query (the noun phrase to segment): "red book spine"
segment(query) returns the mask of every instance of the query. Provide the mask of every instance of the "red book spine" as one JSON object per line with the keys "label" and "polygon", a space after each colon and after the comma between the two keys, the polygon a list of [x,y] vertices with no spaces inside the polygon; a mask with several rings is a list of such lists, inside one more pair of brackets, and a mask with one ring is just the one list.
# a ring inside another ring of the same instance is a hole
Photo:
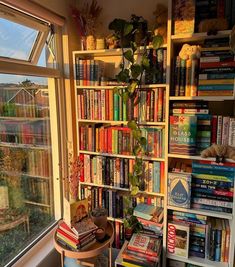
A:
{"label": "red book spine", "polygon": [[215,114],[212,118],[212,131],[211,142],[212,144],[216,144],[217,138],[217,117]]}
{"label": "red book spine", "polygon": [[164,162],[160,162],[160,193],[164,194],[162,193],[164,193],[164,188],[165,174]]}
{"label": "red book spine", "polygon": [[80,182],[84,182],[85,181],[84,174],[84,154],[80,154],[79,157],[79,159],[81,163],[80,178]]}
{"label": "red book spine", "polygon": [[72,242],[76,245],[80,242],[79,241],[75,239],[71,236],[69,235],[59,228],[57,230],[58,234],[59,233],[63,236],[70,240]]}
{"label": "red book spine", "polygon": [[107,145],[107,151],[108,153],[112,153],[112,129],[110,126],[107,130],[108,134],[107,132],[107,140],[108,138],[107,142],[108,140]]}
{"label": "red book spine", "polygon": [[235,61],[229,61],[227,62],[200,62],[200,68],[213,68],[228,67],[235,67]]}

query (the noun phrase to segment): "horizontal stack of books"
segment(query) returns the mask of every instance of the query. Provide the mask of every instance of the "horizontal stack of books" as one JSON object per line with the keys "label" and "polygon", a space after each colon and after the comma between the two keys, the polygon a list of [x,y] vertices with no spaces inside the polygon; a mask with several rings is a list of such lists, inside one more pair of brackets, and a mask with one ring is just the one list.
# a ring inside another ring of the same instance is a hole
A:
{"label": "horizontal stack of books", "polygon": [[162,235],[163,223],[163,216],[164,212],[162,207],[157,207],[153,205],[148,205],[144,203],[140,203],[135,207],[133,215],[137,217],[138,221],[142,223],[143,228],[143,232],[147,232],[150,236],[150,234],[154,236],[160,236]]}
{"label": "horizontal stack of books", "polygon": [[[205,47],[201,47],[200,67],[199,71],[198,94],[200,96],[234,96],[234,89],[235,67],[234,54],[229,48],[229,43],[228,38],[219,38],[221,39],[206,40]],[[213,47],[213,44],[216,44],[216,47]]]}
{"label": "horizontal stack of books", "polygon": [[[80,150],[86,150],[96,152],[108,153],[115,154],[132,155],[133,147],[134,149],[135,141],[132,132],[130,128],[126,126],[105,126],[97,124],[95,125],[90,125],[80,126],[79,130],[80,132]],[[158,127],[147,127],[145,128],[141,127],[142,136],[146,138],[147,142],[146,147],[146,152],[148,156],[155,157],[164,157],[164,144],[165,128],[160,126]]]}
{"label": "horizontal stack of books", "polygon": [[131,101],[125,102],[122,96],[117,93],[112,89],[108,90],[106,89],[96,90],[92,90],[82,89],[78,95],[77,95],[79,107],[79,119],[100,120],[123,121],[131,120],[133,117],[141,122],[160,122],[165,121],[165,100],[166,92],[164,88],[159,88],[155,89],[143,89],[139,90],[138,95],[139,103],[135,107]]}
{"label": "horizontal stack of books", "polygon": [[160,260],[162,245],[162,241],[160,238],[152,237],[142,234],[133,234],[132,238],[131,238],[130,242],[125,242],[120,253],[118,257],[121,262],[122,267],[123,266],[130,266],[129,264],[133,264],[131,266],[152,267],[157,267]]}
{"label": "horizontal stack of books", "polygon": [[92,221],[90,218],[85,218],[87,219],[84,219],[80,222],[76,224],[72,227],[70,227],[63,221],[60,223],[56,232],[57,242],[73,251],[83,250],[87,248],[94,243],[95,243],[95,232],[97,228],[97,227]]}
{"label": "horizontal stack of books", "polygon": [[219,165],[214,163],[215,162],[201,161],[197,162],[193,161],[192,166],[192,196],[191,200],[193,208],[210,210],[211,211],[221,212],[232,213],[233,209],[233,201],[235,169],[235,163],[224,163]]}

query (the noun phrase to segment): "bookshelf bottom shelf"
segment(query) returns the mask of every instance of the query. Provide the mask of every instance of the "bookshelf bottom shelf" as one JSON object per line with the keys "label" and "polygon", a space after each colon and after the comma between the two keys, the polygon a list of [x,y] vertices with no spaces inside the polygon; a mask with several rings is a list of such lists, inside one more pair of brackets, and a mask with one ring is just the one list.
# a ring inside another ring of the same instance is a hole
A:
{"label": "bookshelf bottom shelf", "polygon": [[180,261],[184,261],[183,262],[195,265],[202,267],[227,267],[229,266],[227,262],[222,262],[210,261],[210,260],[197,257],[190,257],[187,259],[180,257],[168,254],[167,257],[169,259]]}

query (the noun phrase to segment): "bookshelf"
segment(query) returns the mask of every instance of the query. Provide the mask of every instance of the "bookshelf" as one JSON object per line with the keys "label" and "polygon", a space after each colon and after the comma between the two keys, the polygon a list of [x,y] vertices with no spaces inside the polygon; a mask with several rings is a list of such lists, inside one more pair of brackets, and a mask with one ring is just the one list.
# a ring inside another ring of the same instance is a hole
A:
{"label": "bookshelf", "polygon": [[[119,71],[119,66],[121,62],[121,56],[122,54],[120,49],[104,49],[106,50],[83,51],[74,51],[73,54],[75,94],[76,98],[76,124],[78,140],[80,140],[81,136],[81,127],[88,125],[92,125],[89,127],[96,127],[97,124],[104,128],[112,127],[127,127],[128,117],[128,112],[125,120],[123,115],[124,111],[124,107],[120,108],[120,98],[118,109],[121,114],[119,118],[105,114],[98,119],[96,116],[92,118],[85,118],[81,116],[82,109],[83,109],[81,97],[83,95],[91,97],[98,95],[100,91],[103,94],[110,94],[112,95],[116,86],[110,85],[79,85],[76,80],[78,76],[78,70],[77,65],[78,59],[83,60],[92,60],[88,63],[98,60],[105,62],[108,66],[108,70],[105,69],[105,75],[112,79]],[[144,128],[155,129],[161,131],[161,143],[158,141],[162,148],[162,152],[159,154],[153,153],[143,158],[144,161],[153,165],[155,161],[162,166],[161,173],[162,178],[157,183],[161,183],[161,189],[159,184],[159,192],[155,192],[146,190],[137,192],[137,198],[148,198],[150,199],[159,205],[163,206],[165,194],[163,190],[164,186],[163,178],[165,175],[165,165],[167,148],[166,146],[162,146],[163,140],[166,140],[166,131],[167,124],[166,119],[167,109],[166,105],[169,93],[169,86],[165,83],[158,83],[154,84],[143,84],[140,89],[147,93],[154,91],[158,96],[158,92],[162,91],[162,101],[161,105],[163,106],[161,116],[157,119],[157,115],[152,115],[152,120],[144,118],[138,124]],[[111,161],[119,160],[122,162],[129,162],[129,173],[131,170],[131,163],[135,158],[130,151],[123,153],[118,153],[117,148],[112,151],[92,149],[93,150],[83,149],[78,141],[78,155],[88,156],[91,160],[97,157],[101,157]],[[131,193],[130,192],[129,186],[124,188],[117,185],[106,184],[102,181],[98,183],[90,181],[85,181],[79,183],[79,197],[87,196],[89,190],[106,190],[110,192],[114,192],[122,197],[123,195]],[[107,218],[119,226],[123,222],[122,218],[116,218],[112,215]],[[134,56],[137,57],[143,50],[143,48],[139,48]],[[161,49],[167,50],[165,44]],[[108,103],[110,99],[106,99],[104,103]],[[98,105],[103,105],[101,100]],[[120,143],[120,139],[115,141]],[[158,97],[153,100],[157,101]],[[91,108],[94,108],[93,103]],[[84,161],[84,166],[86,165]]]}
{"label": "bookshelf", "polygon": [[[185,33],[174,35],[174,7],[175,1],[169,0],[168,3],[168,31],[167,48],[168,52],[167,59],[167,63],[168,67],[167,72],[167,82],[170,86],[170,92],[168,100],[168,111],[169,117],[172,113],[172,107],[173,103],[195,101],[198,103],[202,101],[208,102],[208,108],[210,112],[209,114],[233,117],[235,116],[235,107],[234,103],[235,97],[234,88],[232,95],[216,96],[216,94],[207,96],[189,95],[176,95],[174,90],[175,82],[174,76],[176,75],[175,68],[175,60],[184,44],[197,45],[203,45],[204,42],[211,41],[216,38],[221,40],[229,36],[231,30],[218,31],[216,35],[209,35],[206,33]],[[213,260],[208,259],[207,255],[203,258],[192,256],[190,256],[186,259],[166,252],[166,259],[180,261],[197,266],[208,267],[217,266],[230,267],[234,266],[234,245],[235,241],[234,236],[235,223],[234,218],[234,198],[232,204],[232,213],[220,212],[211,210],[188,208],[173,206],[168,204],[168,184],[166,179],[165,187],[166,189],[165,204],[167,207],[167,212],[165,213],[164,240],[163,247],[165,247],[167,252],[167,236],[168,214],[175,211],[175,212],[206,216],[224,224],[223,220],[228,220],[230,227],[230,235],[229,237],[230,241],[228,249],[229,253],[228,260],[223,262],[221,261],[217,262]],[[199,162],[203,161],[205,163],[215,161],[215,158],[202,158],[198,152],[192,155],[181,154],[170,152],[169,148],[167,156],[167,178],[170,171],[170,165],[173,160],[185,162],[190,165],[194,161]],[[169,129],[168,134],[168,141],[170,137],[170,119],[168,119],[167,129]],[[230,159],[226,159],[226,162],[235,164],[235,162]],[[191,188],[191,193],[195,189]],[[223,47],[226,51],[226,46]]]}
{"label": "bookshelf", "polygon": [[7,86],[0,93],[0,156],[3,163],[3,167],[0,172],[0,177],[7,182],[8,188],[12,187],[11,181],[15,181],[14,187],[18,194],[22,194],[23,202],[29,212],[34,212],[34,209],[39,209],[49,215],[53,214],[52,176],[51,155],[50,127],[49,106],[49,102],[48,97],[45,97],[40,89],[36,86],[32,88],[28,86],[27,90],[22,86],[15,87]]}

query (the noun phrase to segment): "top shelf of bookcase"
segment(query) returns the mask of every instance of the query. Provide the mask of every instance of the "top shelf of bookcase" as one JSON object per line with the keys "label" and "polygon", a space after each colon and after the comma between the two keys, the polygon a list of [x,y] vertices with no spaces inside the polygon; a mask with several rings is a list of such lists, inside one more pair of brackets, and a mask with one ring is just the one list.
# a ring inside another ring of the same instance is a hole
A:
{"label": "top shelf of bookcase", "polygon": [[216,35],[208,35],[206,32],[202,33],[184,34],[172,35],[171,38],[172,42],[177,43],[191,42],[200,41],[207,39],[222,38],[230,36],[231,30],[225,30],[223,31],[218,31]]}
{"label": "top shelf of bookcase", "polygon": [[[120,48],[116,48],[118,49],[111,49],[93,50],[85,50],[73,51],[73,55],[83,55],[102,56],[121,56],[122,54],[122,49]],[[137,53],[142,53],[144,51],[144,47],[140,47],[137,49]],[[162,48],[166,48],[167,46],[165,43],[162,47]],[[153,47],[151,46],[147,46],[147,49],[151,49]],[[125,48],[124,51],[125,51],[131,48]]]}

